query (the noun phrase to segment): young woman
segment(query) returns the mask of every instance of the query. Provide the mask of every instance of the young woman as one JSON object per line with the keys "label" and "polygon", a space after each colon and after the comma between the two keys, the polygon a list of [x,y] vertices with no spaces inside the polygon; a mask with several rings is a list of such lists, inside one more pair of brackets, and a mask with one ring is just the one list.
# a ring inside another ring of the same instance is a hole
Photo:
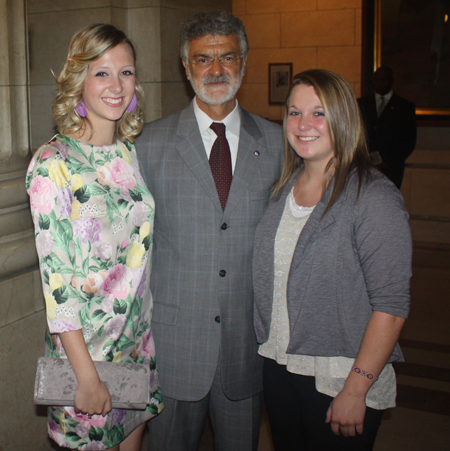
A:
{"label": "young woman", "polygon": [[342,77],[329,71],[316,69],[303,72],[295,76],[287,101],[284,125],[286,138],[285,158],[282,175],[275,187],[271,202],[257,230],[254,253],[255,325],[261,355],[265,357],[264,389],[267,408],[276,450],[371,450],[384,410],[395,405],[396,381],[391,362],[403,360],[397,341],[409,309],[409,281],[411,274],[411,240],[407,214],[400,193],[388,179],[371,168],[358,106],[350,87]]}
{"label": "young woman", "polygon": [[[53,357],[69,358],[78,380],[74,407],[48,407],[48,429],[50,437],[63,447],[86,450],[138,451],[145,422],[158,413],[163,407],[156,368],[155,352],[151,329],[152,299],[148,288],[154,211],[154,201],[140,174],[133,141],[142,129],[142,91],[135,77],[135,49],[125,34],[111,25],[97,24],[82,29],[73,36],[62,72],[56,79],[57,92],[53,105],[54,119],[60,132],[36,152],[29,166],[27,184],[35,230],[47,315],[46,355]],[[99,377],[93,363],[97,360],[150,364],[151,371],[151,404],[143,411],[112,409],[110,393]]]}

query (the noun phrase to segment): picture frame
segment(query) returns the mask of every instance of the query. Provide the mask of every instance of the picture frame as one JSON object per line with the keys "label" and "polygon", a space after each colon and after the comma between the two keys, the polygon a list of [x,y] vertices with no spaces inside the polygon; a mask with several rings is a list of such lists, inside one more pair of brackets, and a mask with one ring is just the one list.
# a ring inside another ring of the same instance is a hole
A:
{"label": "picture frame", "polygon": [[380,66],[390,66],[394,72],[394,89],[398,94],[415,103],[417,118],[421,125],[437,125],[448,126],[450,122],[450,85],[448,81],[450,74],[449,52],[450,42],[450,10],[448,2],[438,0],[434,2],[407,2],[400,0],[363,0],[363,53],[361,95],[369,95],[372,91],[373,72]]}
{"label": "picture frame", "polygon": [[293,63],[269,63],[269,105],[284,105],[286,101],[287,96],[292,80]]}

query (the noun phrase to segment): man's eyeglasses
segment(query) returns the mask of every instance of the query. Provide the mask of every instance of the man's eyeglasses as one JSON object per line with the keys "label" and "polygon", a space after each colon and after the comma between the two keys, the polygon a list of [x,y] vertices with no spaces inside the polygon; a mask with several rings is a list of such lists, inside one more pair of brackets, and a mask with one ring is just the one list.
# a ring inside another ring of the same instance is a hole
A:
{"label": "man's eyeglasses", "polygon": [[207,68],[211,66],[216,58],[223,67],[231,67],[235,66],[239,64],[239,60],[243,58],[243,55],[239,56],[235,55],[226,55],[219,57],[212,58],[214,57],[208,57],[200,56],[196,57],[192,60],[188,60],[190,64],[196,65],[200,68]]}

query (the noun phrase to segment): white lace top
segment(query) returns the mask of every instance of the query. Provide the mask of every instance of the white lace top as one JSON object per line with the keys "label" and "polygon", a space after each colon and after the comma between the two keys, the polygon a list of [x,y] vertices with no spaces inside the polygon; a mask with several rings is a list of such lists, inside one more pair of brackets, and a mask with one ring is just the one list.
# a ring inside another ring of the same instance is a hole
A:
{"label": "white lace top", "polygon": [[[268,341],[260,346],[259,355],[276,360],[278,364],[287,365],[287,370],[292,373],[309,376],[315,376],[316,389],[321,393],[334,397],[341,391],[355,359],[340,356],[336,357],[320,357],[304,355],[285,354],[289,341],[289,321],[286,294],[288,276],[293,254],[300,234],[314,208],[297,206],[292,190],[287,198],[285,208],[276,234],[274,260],[274,297],[270,332]],[[396,389],[395,373],[391,364],[387,364],[379,376],[378,381],[373,384],[366,397],[366,405],[377,410],[395,407]]]}

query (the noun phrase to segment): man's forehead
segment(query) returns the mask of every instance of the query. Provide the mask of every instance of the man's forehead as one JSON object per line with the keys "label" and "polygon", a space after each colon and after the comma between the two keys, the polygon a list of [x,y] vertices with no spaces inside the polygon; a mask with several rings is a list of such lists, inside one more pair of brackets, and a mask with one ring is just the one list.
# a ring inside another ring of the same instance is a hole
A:
{"label": "man's forehead", "polygon": [[230,50],[235,50],[239,51],[239,40],[237,36],[233,34],[232,35],[208,34],[207,35],[194,39],[189,42],[189,47],[190,51],[197,53],[202,51],[202,49],[207,50],[219,50],[223,49]]}

